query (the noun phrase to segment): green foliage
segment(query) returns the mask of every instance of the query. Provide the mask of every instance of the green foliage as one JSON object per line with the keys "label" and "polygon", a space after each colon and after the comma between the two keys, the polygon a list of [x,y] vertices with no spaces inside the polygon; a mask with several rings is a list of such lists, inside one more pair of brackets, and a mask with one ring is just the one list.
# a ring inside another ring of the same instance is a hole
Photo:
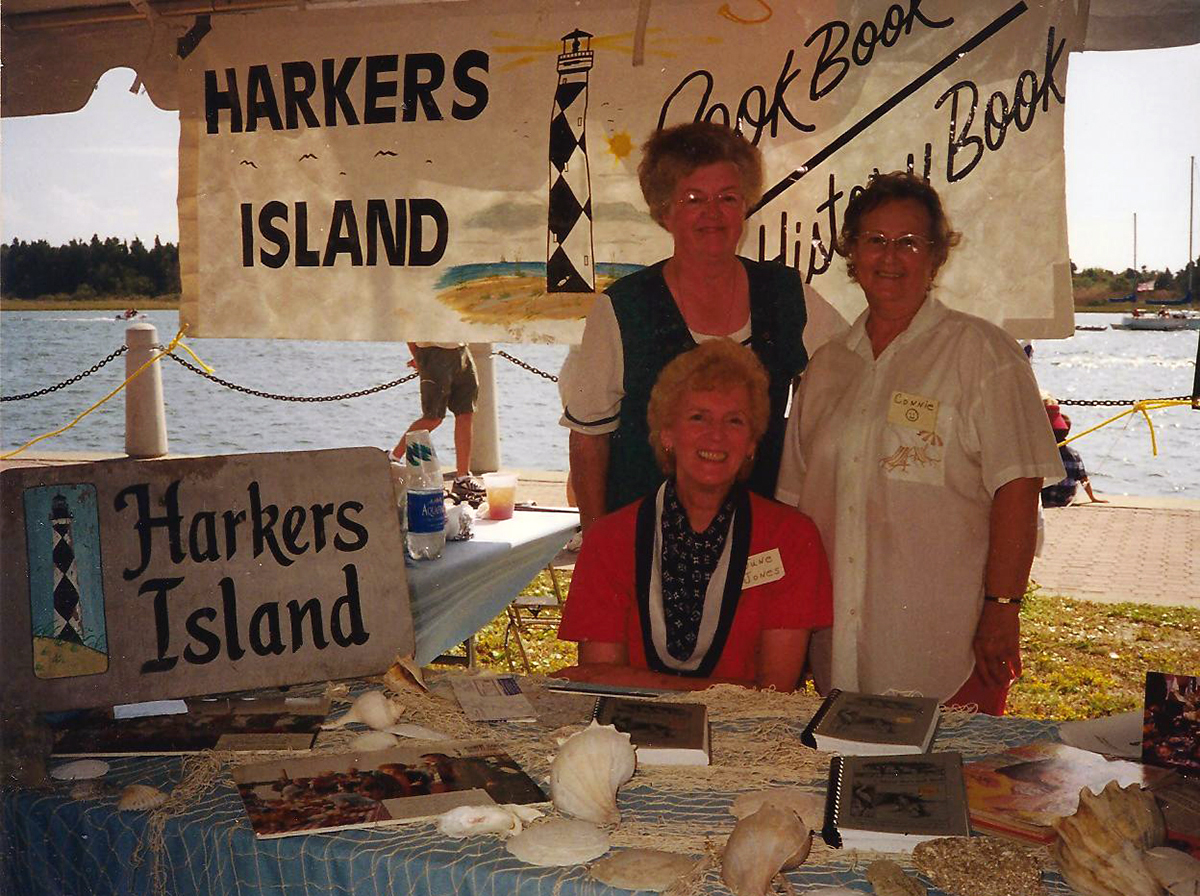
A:
{"label": "green foliage", "polygon": [[5,298],[29,299],[50,295],[62,295],[78,299],[88,299],[101,295],[156,296],[180,292],[180,278],[177,246],[170,243],[163,244],[156,237],[153,248],[148,249],[136,237],[131,244],[111,236],[103,241],[95,234],[88,243],[73,240],[66,245],[53,247],[45,240],[25,242],[15,238],[11,244],[0,245],[0,287]]}

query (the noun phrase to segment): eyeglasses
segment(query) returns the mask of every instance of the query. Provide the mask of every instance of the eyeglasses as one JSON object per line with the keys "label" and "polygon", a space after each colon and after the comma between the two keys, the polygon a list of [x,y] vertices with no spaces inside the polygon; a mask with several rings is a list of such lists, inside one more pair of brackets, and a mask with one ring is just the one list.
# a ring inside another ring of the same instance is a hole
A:
{"label": "eyeglasses", "polygon": [[737,191],[724,191],[713,196],[704,193],[700,191],[689,190],[675,201],[684,208],[693,211],[698,211],[706,207],[711,203],[715,203],[719,210],[731,210],[739,208],[744,204],[744,197]]}
{"label": "eyeglasses", "polygon": [[908,255],[918,255],[929,251],[933,246],[933,241],[917,234],[907,233],[891,238],[878,231],[862,232],[857,238],[858,247],[861,252],[872,255],[881,255],[885,253],[889,246],[894,246],[898,253]]}

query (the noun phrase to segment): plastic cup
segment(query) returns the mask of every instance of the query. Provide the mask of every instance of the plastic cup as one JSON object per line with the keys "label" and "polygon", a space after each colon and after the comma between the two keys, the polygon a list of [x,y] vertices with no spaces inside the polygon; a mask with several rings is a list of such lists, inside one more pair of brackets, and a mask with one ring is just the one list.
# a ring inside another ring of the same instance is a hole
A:
{"label": "plastic cup", "polygon": [[487,502],[489,507],[488,515],[490,519],[497,520],[509,519],[513,516],[517,484],[517,475],[512,473],[487,473],[483,476]]}

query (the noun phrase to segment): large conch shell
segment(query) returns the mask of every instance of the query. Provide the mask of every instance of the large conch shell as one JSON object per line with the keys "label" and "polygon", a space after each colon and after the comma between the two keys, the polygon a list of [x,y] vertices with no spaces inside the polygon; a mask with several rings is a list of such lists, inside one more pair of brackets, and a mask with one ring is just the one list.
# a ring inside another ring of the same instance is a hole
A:
{"label": "large conch shell", "polygon": [[1146,864],[1151,873],[1161,886],[1172,896],[1200,896],[1200,859],[1174,848],[1156,847],[1148,850],[1145,855]]}
{"label": "large conch shell", "polygon": [[628,734],[620,732],[612,725],[601,726],[594,720],[587,728],[567,739],[560,748],[551,766],[550,785],[554,806],[566,814],[596,824],[616,824],[620,818],[615,798],[619,787],[631,778],[636,766],[636,755]]}
{"label": "large conch shell", "polygon": [[723,853],[721,876],[726,885],[738,896],[764,896],[777,873],[798,866],[806,859],[812,844],[812,833],[792,810],[767,801],[758,811],[739,820],[727,842]]}
{"label": "large conch shell", "polygon": [[515,804],[460,806],[441,814],[437,819],[437,827],[440,833],[456,839],[461,839],[475,834],[498,833],[502,839],[521,833],[524,824],[542,816],[543,812],[532,807]]}
{"label": "large conch shell", "polygon": [[604,831],[590,822],[574,819],[552,818],[546,822],[529,828],[506,841],[506,850],[525,863],[546,867],[573,865],[588,862],[602,855],[609,849],[610,839]]}
{"label": "large conch shell", "polygon": [[662,892],[686,876],[694,872],[707,861],[686,855],[651,849],[633,848],[622,850],[593,864],[589,869],[589,873],[594,879],[613,887],[629,890]]}
{"label": "large conch shell", "polygon": [[377,730],[384,730],[394,725],[404,712],[403,706],[394,701],[381,691],[369,691],[356,698],[348,711],[338,718],[322,725],[322,729],[334,729],[342,727],[351,722],[359,722]]}
{"label": "large conch shell", "polygon": [[1053,823],[1060,839],[1052,846],[1052,852],[1064,877],[1072,887],[1089,896],[1161,896],[1162,890],[1147,866],[1145,856],[1146,850],[1161,845],[1165,838],[1165,824],[1160,810],[1152,795],[1133,783],[1124,789],[1113,780],[1097,795],[1086,787],[1081,790],[1078,808],[1074,814]]}

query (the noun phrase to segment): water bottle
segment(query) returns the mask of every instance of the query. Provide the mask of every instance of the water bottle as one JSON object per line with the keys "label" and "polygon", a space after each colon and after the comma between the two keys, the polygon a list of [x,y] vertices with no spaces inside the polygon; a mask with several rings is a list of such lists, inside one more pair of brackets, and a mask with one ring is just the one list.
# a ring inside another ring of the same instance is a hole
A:
{"label": "water bottle", "polygon": [[406,459],[408,466],[407,513],[408,530],[406,542],[409,555],[414,559],[436,559],[441,556],[445,543],[445,510],[441,471],[428,431],[418,430],[408,434],[406,438]]}

